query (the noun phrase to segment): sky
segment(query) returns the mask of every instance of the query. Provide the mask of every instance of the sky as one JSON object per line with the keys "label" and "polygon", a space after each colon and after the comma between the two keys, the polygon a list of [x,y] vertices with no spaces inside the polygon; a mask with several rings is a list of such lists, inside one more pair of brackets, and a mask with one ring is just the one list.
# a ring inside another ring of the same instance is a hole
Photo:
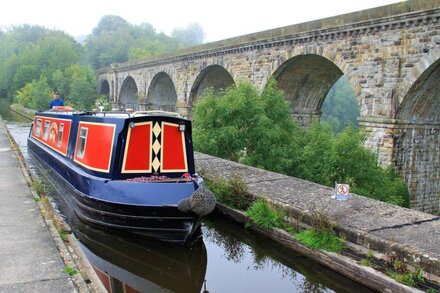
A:
{"label": "sky", "polygon": [[6,28],[11,25],[31,24],[43,26],[50,29],[57,29],[62,30],[74,37],[89,35],[103,15],[118,15],[132,24],[150,23],[157,31],[170,35],[173,29],[177,27],[184,28],[193,22],[199,22],[206,34],[205,42],[210,42],[261,31],[347,13],[398,2],[398,0],[339,0],[335,1],[323,0],[223,0],[216,1],[202,0],[152,0],[69,0],[12,0],[5,3],[0,11],[0,27]]}

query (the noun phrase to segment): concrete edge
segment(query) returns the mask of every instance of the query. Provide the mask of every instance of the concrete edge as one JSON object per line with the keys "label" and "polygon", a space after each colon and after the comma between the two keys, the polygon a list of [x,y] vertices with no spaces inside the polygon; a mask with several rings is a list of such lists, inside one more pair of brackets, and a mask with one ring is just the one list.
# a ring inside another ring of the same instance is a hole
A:
{"label": "concrete edge", "polygon": [[[107,293],[107,291],[94,271],[92,266],[80,248],[77,242],[78,240],[71,233],[71,228],[53,208],[50,204],[46,205],[40,201],[37,204],[44,221],[57,248],[61,258],[64,264],[75,269],[80,273],[70,277],[72,280],[76,288],[79,292],[92,292]],[[20,169],[34,198],[39,196],[31,186],[32,181],[36,178],[31,173],[17,144],[0,116],[0,123],[6,131],[12,150],[16,156],[19,163]],[[53,221],[54,220],[60,223],[64,230],[68,231],[66,242],[63,241]],[[15,112],[26,117],[26,116],[21,113],[14,111]]]}
{"label": "concrete edge", "polygon": [[[387,275],[370,267],[362,266],[352,259],[342,255],[335,253],[319,250],[313,250],[308,248],[300,243],[292,236],[283,230],[275,228],[264,228],[251,225],[249,228],[266,237],[271,239],[287,248],[307,257],[318,263],[331,269],[345,276],[370,288],[383,292],[400,292],[404,293],[417,292],[424,292],[415,288],[404,285],[387,276]],[[217,208],[219,212],[239,223],[245,225],[249,220],[245,212],[231,208],[217,202]]]}
{"label": "concrete edge", "polygon": [[[439,261],[436,257],[431,257],[425,252],[413,247],[407,246],[381,238],[373,235],[361,230],[341,225],[336,222],[337,221],[330,221],[337,233],[348,241],[355,244],[381,253],[385,255],[396,255],[406,260],[411,267],[423,267],[425,278],[430,281],[440,284],[440,278],[438,270],[433,269],[438,266]],[[289,214],[287,215],[297,219],[301,219],[302,222],[310,221],[311,215],[304,212],[294,207],[272,199],[266,198],[267,201],[273,205],[281,208]]]}

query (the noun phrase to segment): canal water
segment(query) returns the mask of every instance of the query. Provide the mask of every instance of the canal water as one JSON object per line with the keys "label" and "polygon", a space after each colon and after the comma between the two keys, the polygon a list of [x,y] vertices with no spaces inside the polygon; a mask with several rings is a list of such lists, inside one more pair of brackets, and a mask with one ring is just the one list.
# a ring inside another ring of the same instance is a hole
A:
{"label": "canal water", "polygon": [[[202,224],[202,238],[189,247],[173,245],[103,230],[87,224],[78,219],[61,197],[54,193],[54,205],[66,219],[80,243],[82,249],[109,292],[256,292],[373,292],[361,285],[280,246],[271,241],[217,215],[210,216]],[[29,122],[6,121],[7,127],[20,147],[25,158],[31,166],[26,149],[26,139],[29,132]],[[1,113],[4,120],[11,119],[12,115],[8,116]]]}

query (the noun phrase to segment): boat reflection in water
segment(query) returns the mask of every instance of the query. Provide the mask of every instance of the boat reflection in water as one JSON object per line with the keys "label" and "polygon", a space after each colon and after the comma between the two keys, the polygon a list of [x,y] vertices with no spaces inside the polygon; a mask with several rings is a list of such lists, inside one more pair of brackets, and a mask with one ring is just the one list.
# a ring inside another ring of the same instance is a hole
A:
{"label": "boat reflection in water", "polygon": [[206,272],[207,262],[207,255],[205,246],[201,237],[189,247],[140,238],[130,238],[125,235],[115,235],[95,228],[87,224],[75,222],[80,225],[75,225],[74,232],[80,242],[80,246],[108,292],[201,292]]}

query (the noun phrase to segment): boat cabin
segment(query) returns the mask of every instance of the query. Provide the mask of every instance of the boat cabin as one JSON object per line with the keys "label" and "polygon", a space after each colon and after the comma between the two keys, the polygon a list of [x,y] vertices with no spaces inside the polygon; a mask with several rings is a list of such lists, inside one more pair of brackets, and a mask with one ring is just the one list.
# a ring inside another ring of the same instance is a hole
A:
{"label": "boat cabin", "polygon": [[166,112],[136,112],[132,114],[126,113],[98,112],[47,111],[39,112],[35,115],[32,129],[30,134],[32,138],[48,148],[53,154],[79,167],[89,174],[110,179],[125,179],[142,176],[166,176],[170,178],[181,178],[185,173],[194,174],[195,172],[191,134],[191,122],[177,115]]}

